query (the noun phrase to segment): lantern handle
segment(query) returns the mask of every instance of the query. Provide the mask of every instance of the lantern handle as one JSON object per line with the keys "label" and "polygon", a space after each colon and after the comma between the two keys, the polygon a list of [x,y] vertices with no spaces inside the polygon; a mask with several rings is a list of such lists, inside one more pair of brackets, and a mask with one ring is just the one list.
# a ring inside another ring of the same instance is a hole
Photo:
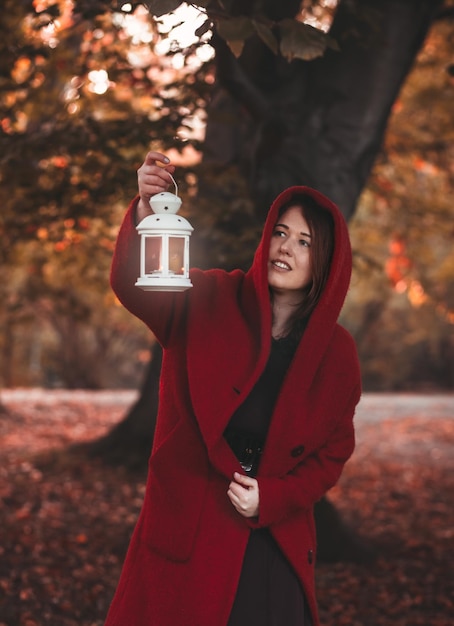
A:
{"label": "lantern handle", "polygon": [[175,194],[178,198],[178,187],[176,182],[173,176],[168,172],[169,175],[171,179],[172,180],[175,187]]}

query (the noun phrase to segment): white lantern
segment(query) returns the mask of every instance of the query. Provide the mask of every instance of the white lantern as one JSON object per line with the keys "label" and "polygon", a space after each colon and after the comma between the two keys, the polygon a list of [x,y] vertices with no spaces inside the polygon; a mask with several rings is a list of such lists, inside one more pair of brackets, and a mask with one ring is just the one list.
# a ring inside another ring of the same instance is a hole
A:
{"label": "white lantern", "polygon": [[177,214],[182,202],[178,195],[178,188],[172,176],[176,193],[163,192],[150,197],[150,205],[154,213],[144,218],[136,227],[140,235],[140,275],[135,284],[142,289],[148,291],[183,291],[193,286],[189,278],[189,239],[193,228],[185,218]]}

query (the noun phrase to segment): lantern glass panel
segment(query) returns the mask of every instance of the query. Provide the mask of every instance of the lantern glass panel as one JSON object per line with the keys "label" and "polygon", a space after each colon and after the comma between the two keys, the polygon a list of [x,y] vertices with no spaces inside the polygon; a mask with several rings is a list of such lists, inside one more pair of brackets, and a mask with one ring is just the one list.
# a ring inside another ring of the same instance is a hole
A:
{"label": "lantern glass panel", "polygon": [[145,274],[152,274],[153,272],[162,271],[161,255],[161,251],[162,241],[161,237],[145,237]]}
{"label": "lantern glass panel", "polygon": [[185,241],[183,237],[169,237],[169,269],[171,273],[182,275],[184,274],[184,257]]}

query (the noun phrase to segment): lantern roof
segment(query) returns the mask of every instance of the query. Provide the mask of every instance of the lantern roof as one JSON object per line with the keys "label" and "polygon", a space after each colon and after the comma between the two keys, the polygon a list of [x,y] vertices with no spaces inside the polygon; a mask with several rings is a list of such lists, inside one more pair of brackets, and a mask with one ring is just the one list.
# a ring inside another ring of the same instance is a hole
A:
{"label": "lantern roof", "polygon": [[138,234],[175,234],[179,235],[190,234],[193,230],[193,228],[189,222],[182,216],[175,214],[156,213],[146,216],[137,226]]}

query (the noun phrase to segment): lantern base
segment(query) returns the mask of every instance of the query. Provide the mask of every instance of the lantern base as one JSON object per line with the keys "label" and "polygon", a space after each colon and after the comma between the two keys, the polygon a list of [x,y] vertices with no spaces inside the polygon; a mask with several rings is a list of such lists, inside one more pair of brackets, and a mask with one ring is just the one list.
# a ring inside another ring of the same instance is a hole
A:
{"label": "lantern base", "polygon": [[193,286],[189,278],[185,278],[181,276],[176,276],[169,278],[147,276],[138,278],[135,284],[135,286],[147,291],[176,292],[185,291]]}

